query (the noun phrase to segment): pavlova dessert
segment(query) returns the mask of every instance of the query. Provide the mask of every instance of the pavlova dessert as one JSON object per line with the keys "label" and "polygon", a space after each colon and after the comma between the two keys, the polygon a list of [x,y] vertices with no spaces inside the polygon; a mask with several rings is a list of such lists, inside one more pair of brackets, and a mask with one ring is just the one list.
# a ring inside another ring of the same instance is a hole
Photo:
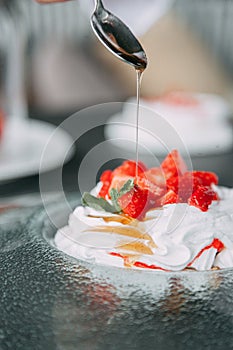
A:
{"label": "pavlova dessert", "polygon": [[160,166],[148,169],[143,163],[129,160],[113,170],[107,170],[100,176],[100,181],[91,193],[84,193],[82,197],[82,205],[78,206],[70,216],[68,225],[58,230],[55,237],[55,245],[61,250],[74,257],[93,263],[136,269],[171,271],[177,271],[189,269],[200,270],[220,269],[229,267],[233,267],[233,189],[218,186],[218,179],[216,173],[201,171],[188,171],[186,164],[177,150],[173,150],[164,160]]}

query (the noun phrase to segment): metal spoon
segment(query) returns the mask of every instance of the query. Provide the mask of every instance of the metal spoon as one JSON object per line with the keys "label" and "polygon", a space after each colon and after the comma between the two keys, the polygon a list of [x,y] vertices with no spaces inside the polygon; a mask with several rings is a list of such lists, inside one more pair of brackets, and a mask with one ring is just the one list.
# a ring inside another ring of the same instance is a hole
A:
{"label": "metal spoon", "polygon": [[96,35],[99,39],[106,47],[110,51],[119,58],[125,62],[131,65],[136,69],[142,71],[146,68],[147,64],[147,58],[144,50],[139,42],[127,26],[117,17],[105,9],[103,5],[102,0],[96,0],[95,10],[91,18],[91,24],[94,31]]}

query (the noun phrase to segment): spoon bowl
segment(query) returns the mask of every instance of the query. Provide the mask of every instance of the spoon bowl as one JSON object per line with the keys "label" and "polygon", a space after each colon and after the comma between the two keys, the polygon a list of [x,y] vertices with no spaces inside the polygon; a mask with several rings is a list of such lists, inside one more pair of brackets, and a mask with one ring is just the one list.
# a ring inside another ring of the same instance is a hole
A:
{"label": "spoon bowl", "polygon": [[96,35],[106,48],[116,56],[125,62],[133,66],[137,70],[144,71],[147,65],[147,58],[144,50],[139,42],[128,27],[117,17],[104,8],[102,0],[96,0],[96,6],[93,14],[91,18],[91,24],[94,31]]}

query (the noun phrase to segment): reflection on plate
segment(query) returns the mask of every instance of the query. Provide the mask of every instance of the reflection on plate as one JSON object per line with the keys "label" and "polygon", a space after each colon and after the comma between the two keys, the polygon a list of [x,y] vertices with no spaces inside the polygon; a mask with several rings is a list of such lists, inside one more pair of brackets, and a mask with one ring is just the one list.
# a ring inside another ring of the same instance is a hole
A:
{"label": "reflection on plate", "polygon": [[[48,123],[34,120],[26,121],[21,121],[13,120],[7,127],[4,133],[4,137],[0,146],[0,181],[8,181],[19,178],[36,174],[40,171],[49,171],[61,165],[65,162],[69,160],[72,155],[74,150],[73,145],[73,139],[63,130]],[[44,150],[46,153],[41,166],[41,161]],[[50,146],[49,149],[45,149],[48,142]]]}

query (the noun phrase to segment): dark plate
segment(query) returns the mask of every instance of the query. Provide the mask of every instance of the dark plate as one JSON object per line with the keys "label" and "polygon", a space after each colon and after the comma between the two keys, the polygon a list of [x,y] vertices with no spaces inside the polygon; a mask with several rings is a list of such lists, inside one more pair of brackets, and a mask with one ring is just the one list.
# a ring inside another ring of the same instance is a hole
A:
{"label": "dark plate", "polygon": [[[0,349],[31,349],[134,349],[231,349],[233,342],[233,276],[232,269],[202,273],[193,272],[172,274],[135,271],[91,265],[74,259],[57,250],[53,245],[53,239],[56,229],[49,219],[43,208],[37,207],[34,213],[26,211],[23,215],[18,215],[17,219],[9,225],[1,225],[0,244],[0,292],[1,298]],[[50,211],[61,225],[66,224],[68,214],[65,205],[51,204]],[[77,202],[70,198],[71,207]]]}

